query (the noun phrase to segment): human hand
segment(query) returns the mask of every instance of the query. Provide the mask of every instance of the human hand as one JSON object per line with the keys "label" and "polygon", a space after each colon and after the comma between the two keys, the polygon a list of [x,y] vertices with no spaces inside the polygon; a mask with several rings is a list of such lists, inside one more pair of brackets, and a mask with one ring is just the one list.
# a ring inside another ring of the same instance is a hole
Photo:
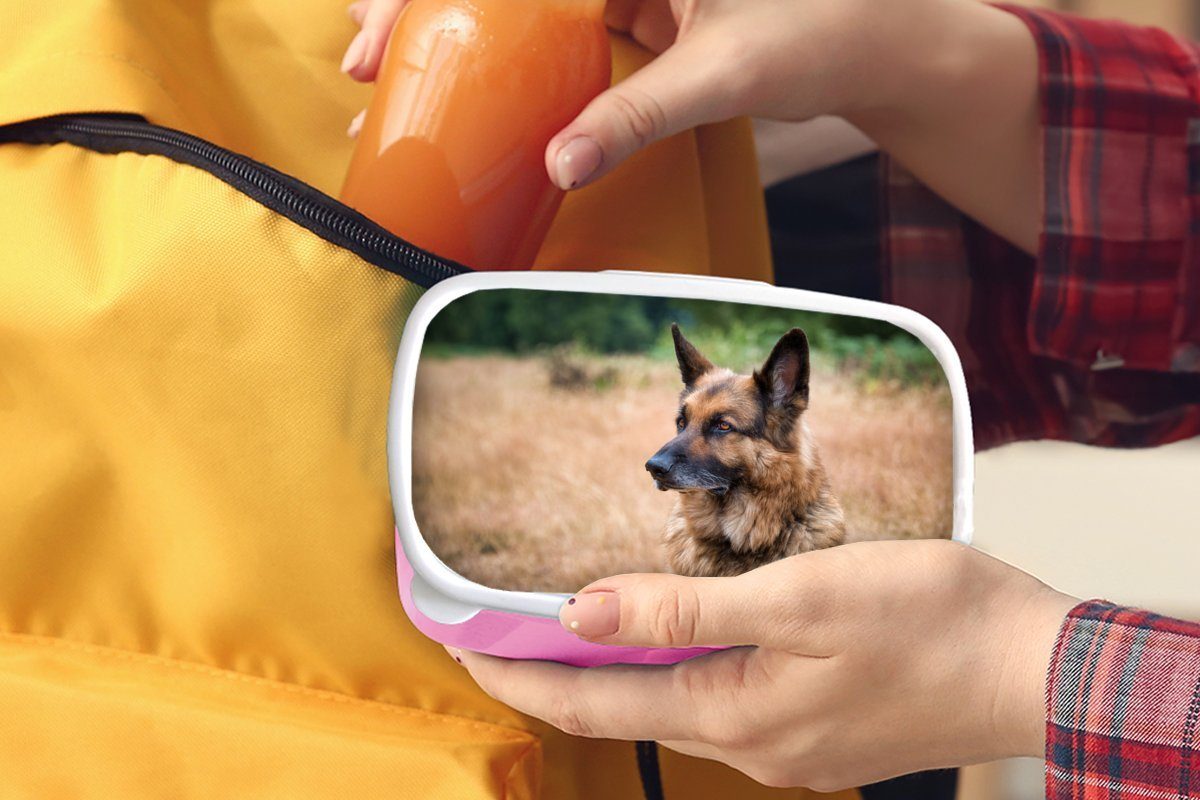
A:
{"label": "human hand", "polygon": [[1040,756],[1044,747],[1044,696],[1046,671],[1060,624],[1075,601],[1017,570],[966,546],[943,541],[863,542],[798,556],[731,578],[689,578],[667,575],[626,575],[598,581],[577,594],[559,615],[565,627],[590,641],[616,645],[737,647],[667,667],[617,666],[581,669],[545,662],[512,661],[454,650],[479,685],[491,696],[574,735],[659,742],[675,751],[725,762],[765,784],[837,790],[916,771],[1015,756]]}
{"label": "human hand", "polygon": [[[625,33],[660,56],[649,65],[596,100],[547,146],[547,170],[563,189],[592,181],[650,142],[696,125],[748,113],[780,119],[801,119],[842,108],[835,89],[824,86],[828,99],[795,91],[791,80],[807,73],[830,72],[819,64],[833,57],[832,29],[855,17],[854,9],[865,0],[807,1],[799,8],[788,0],[608,0],[605,19],[610,28]],[[341,69],[357,81],[370,82],[376,78],[388,37],[407,0],[359,0],[349,7],[349,15],[362,28],[346,50]],[[361,125],[361,113],[351,125],[352,136]],[[566,146],[579,137],[585,138],[568,150]],[[854,69],[843,63],[846,73]]]}
{"label": "human hand", "polygon": [[[611,171],[636,151],[659,139],[696,126],[742,115],[793,121],[828,115],[846,118],[951,204],[1032,253],[1041,227],[1037,51],[1032,37],[1020,19],[988,4],[958,0],[899,0],[883,3],[868,0],[608,0],[606,22],[660,55],[643,68],[601,94],[547,144],[545,160],[548,177],[564,190],[583,187]],[[342,69],[357,81],[374,81],[391,28],[408,0],[357,0],[349,14],[362,27],[343,57]],[[351,136],[361,127],[362,113],[351,123]]]}

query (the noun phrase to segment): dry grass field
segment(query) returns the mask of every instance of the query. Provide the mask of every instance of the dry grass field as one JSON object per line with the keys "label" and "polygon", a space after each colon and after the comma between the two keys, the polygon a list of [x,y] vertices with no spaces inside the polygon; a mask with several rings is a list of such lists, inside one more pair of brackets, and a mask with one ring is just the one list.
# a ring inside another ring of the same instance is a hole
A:
{"label": "dry grass field", "polygon": [[[679,382],[675,364],[638,357],[589,358],[587,371],[613,380],[611,387],[552,388],[545,357],[458,356],[424,359],[420,364],[414,413],[414,504],[420,528],[438,557],[462,575],[483,584],[504,589],[570,592],[599,577],[630,571],[664,571],[660,539],[674,494],[656,491],[642,464],[673,434]],[[877,389],[867,393],[851,375],[814,370],[808,419],[831,477],[833,488],[845,507],[852,539],[949,536],[951,521],[951,463],[950,402],[946,388]]]}

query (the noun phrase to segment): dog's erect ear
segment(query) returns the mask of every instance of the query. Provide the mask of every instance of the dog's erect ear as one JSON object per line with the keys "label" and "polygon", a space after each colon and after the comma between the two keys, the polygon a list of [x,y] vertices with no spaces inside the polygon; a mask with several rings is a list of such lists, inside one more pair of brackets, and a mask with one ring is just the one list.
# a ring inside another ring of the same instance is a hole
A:
{"label": "dog's erect ear", "polygon": [[800,328],[793,328],[778,341],[761,370],[754,373],[754,379],[771,407],[781,408],[793,405],[801,409],[807,407],[809,388],[809,345],[805,334]]}
{"label": "dog's erect ear", "polygon": [[678,324],[672,324],[671,329],[676,354],[683,383],[688,387],[693,386],[698,379],[707,372],[713,369],[712,363],[706,358],[684,337],[679,328]]}

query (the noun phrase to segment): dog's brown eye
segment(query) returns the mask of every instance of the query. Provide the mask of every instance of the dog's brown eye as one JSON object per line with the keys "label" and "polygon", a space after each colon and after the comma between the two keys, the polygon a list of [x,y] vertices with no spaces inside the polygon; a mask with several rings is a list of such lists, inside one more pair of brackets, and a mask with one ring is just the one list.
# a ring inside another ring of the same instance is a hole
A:
{"label": "dog's brown eye", "polygon": [[720,421],[715,425],[715,429],[721,432],[729,432],[733,430],[733,426],[729,422],[725,421]]}
{"label": "dog's brown eye", "polygon": [[679,416],[676,421],[677,429],[682,431],[686,426],[686,421],[683,416]]}

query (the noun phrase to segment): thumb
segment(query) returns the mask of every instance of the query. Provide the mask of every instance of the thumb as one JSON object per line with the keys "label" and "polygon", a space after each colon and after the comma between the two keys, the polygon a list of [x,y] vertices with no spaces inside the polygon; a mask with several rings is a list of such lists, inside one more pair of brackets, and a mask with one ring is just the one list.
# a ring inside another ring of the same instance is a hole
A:
{"label": "thumb", "polygon": [[773,617],[769,597],[755,587],[756,576],[712,578],[694,578],[663,574],[640,574],[609,578],[590,585],[566,601],[560,609],[559,618],[564,627],[585,640],[614,645],[672,647],[773,644],[772,624],[768,620]]}
{"label": "thumb", "polygon": [[633,75],[598,96],[566,127],[549,142],[546,152],[546,167],[551,180],[564,191],[579,188],[609,172],[637,151],[658,140],[695,126],[731,117],[733,92],[727,90],[729,73],[723,70],[717,58],[694,38],[679,41]]}

